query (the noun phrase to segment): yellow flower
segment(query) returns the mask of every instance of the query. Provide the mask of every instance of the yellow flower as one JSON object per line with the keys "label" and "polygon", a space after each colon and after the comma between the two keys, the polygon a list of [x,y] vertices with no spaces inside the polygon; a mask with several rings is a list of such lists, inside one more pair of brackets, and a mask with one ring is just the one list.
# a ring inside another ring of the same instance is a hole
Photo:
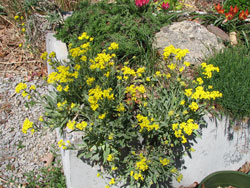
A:
{"label": "yellow flower", "polygon": [[53,51],[49,54],[49,58],[55,58],[56,57],[56,53]]}
{"label": "yellow flower", "polygon": [[119,45],[116,43],[114,42],[109,45],[111,46],[107,48],[110,50],[114,50],[119,48]]}
{"label": "yellow flower", "polygon": [[108,137],[109,140],[112,140],[114,135],[113,133],[110,133]]}
{"label": "yellow flower", "polygon": [[189,113],[187,112],[189,111],[185,110],[183,111],[183,115],[185,115]]}
{"label": "yellow flower", "polygon": [[130,176],[133,176],[134,172],[135,171],[130,171]]}
{"label": "yellow flower", "polygon": [[99,119],[104,119],[106,117],[106,113],[104,113],[98,116]]}
{"label": "yellow flower", "polygon": [[17,14],[14,18],[14,20],[17,20],[19,17]]}
{"label": "yellow flower", "polygon": [[184,105],[185,104],[185,100],[181,100],[180,105]]}
{"label": "yellow flower", "polygon": [[24,32],[27,30],[24,28],[23,27],[21,31]]}
{"label": "yellow flower", "polygon": [[198,111],[197,110],[199,107],[197,103],[196,102],[192,102],[189,106],[190,109],[194,111]]}
{"label": "yellow flower", "polygon": [[70,129],[73,130],[75,129],[75,126],[76,122],[74,121],[69,120],[66,126]]}
{"label": "yellow flower", "polygon": [[31,128],[33,128],[33,122],[32,122],[27,118],[26,118],[23,124],[22,131],[24,134],[27,134],[27,131],[30,129],[33,129],[31,131],[34,132],[34,129]]}
{"label": "yellow flower", "polygon": [[147,81],[149,82],[151,80],[150,77],[147,77],[146,80]]}
{"label": "yellow flower", "polygon": [[25,83],[21,83],[23,82],[20,83],[16,86],[15,91],[17,93],[21,93],[19,92],[27,88],[27,84]]}
{"label": "yellow flower", "polygon": [[63,90],[66,92],[68,92],[69,88],[69,86],[67,84],[66,86]]}
{"label": "yellow flower", "polygon": [[157,76],[161,76],[161,75],[160,71],[158,71],[154,74]]}
{"label": "yellow flower", "polygon": [[22,47],[24,45],[21,43],[17,46]]}
{"label": "yellow flower", "polygon": [[72,109],[77,105],[75,103],[71,103],[71,109]]}
{"label": "yellow flower", "polygon": [[100,177],[100,173],[97,173],[97,177]]}
{"label": "yellow flower", "polygon": [[41,54],[40,58],[45,61],[46,59],[47,61],[48,52],[45,52]]}
{"label": "yellow flower", "polygon": [[87,84],[87,85],[91,86],[92,84],[95,80],[95,78],[93,77],[88,77],[87,82],[86,80]]}
{"label": "yellow flower", "polygon": [[190,62],[185,61],[184,64],[185,66],[189,67],[190,66]]}
{"label": "yellow flower", "polygon": [[61,85],[58,85],[56,89],[57,89],[57,91],[61,92],[63,89]]}
{"label": "yellow flower", "polygon": [[116,179],[112,178],[109,183],[111,185],[115,184],[115,180]]}
{"label": "yellow flower", "polygon": [[200,77],[196,79],[200,86],[201,85],[204,83],[204,82],[201,77]]}
{"label": "yellow flower", "polygon": [[111,72],[108,72],[104,74],[106,77],[109,77],[110,73]]}
{"label": "yellow flower", "polygon": [[25,91],[23,91],[22,94],[23,97],[25,97],[29,94]]}
{"label": "yellow flower", "polygon": [[192,95],[192,89],[185,89],[185,95],[189,97],[190,96]]}
{"label": "yellow flower", "polygon": [[173,112],[172,110],[168,112],[168,116],[172,116],[174,114],[174,110]]}
{"label": "yellow flower", "polygon": [[180,184],[180,182],[183,178],[183,175],[181,173],[180,175],[176,177],[176,179]]}
{"label": "yellow flower", "polygon": [[160,163],[164,166],[169,164],[170,162],[170,160],[166,158],[162,159],[161,157],[160,159]]}
{"label": "yellow flower", "polygon": [[183,66],[179,69],[180,73],[183,72],[184,68]]}
{"label": "yellow flower", "polygon": [[76,64],[74,68],[74,69],[78,70],[82,67],[78,64]]}
{"label": "yellow flower", "polygon": [[107,162],[108,161],[110,162],[114,160],[114,156],[111,154],[109,154],[107,158]]}
{"label": "yellow flower", "polygon": [[125,110],[125,108],[123,104],[121,102],[117,107],[117,111],[120,112],[126,111]]}
{"label": "yellow flower", "polygon": [[87,126],[87,122],[83,121],[81,123],[77,123],[76,125],[76,129],[77,128],[80,130],[82,130],[86,128]]}
{"label": "yellow flower", "polygon": [[113,165],[111,170],[114,171],[118,169],[118,168],[114,166]]}
{"label": "yellow flower", "polygon": [[110,188],[110,186],[108,185],[106,185],[105,188]]}
{"label": "yellow flower", "polygon": [[170,63],[172,64],[166,66],[171,70],[174,70],[176,68],[176,64]]}
{"label": "yellow flower", "polygon": [[29,89],[32,90],[36,90],[36,86],[35,85],[31,85]]}
{"label": "yellow flower", "polygon": [[44,121],[42,116],[40,116],[39,119],[40,122],[43,122]]}
{"label": "yellow flower", "polygon": [[172,173],[176,173],[177,171],[177,169],[175,168],[173,168],[169,171]]}
{"label": "yellow flower", "polygon": [[165,75],[167,76],[166,77],[167,79],[171,77],[171,74],[169,73]]}

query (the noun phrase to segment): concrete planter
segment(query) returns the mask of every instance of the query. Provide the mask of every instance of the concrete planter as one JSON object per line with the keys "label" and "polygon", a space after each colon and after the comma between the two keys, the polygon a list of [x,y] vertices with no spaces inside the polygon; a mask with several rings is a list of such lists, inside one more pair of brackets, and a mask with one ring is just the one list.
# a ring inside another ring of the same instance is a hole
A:
{"label": "concrete planter", "polygon": [[[205,177],[211,173],[222,170],[236,170],[250,158],[249,142],[250,138],[250,132],[247,124],[242,124],[237,131],[229,131],[228,127],[229,123],[228,119],[224,117],[221,121],[214,121],[206,115],[205,119],[207,123],[207,127],[202,130],[202,139],[197,138],[193,147],[196,151],[192,153],[192,157],[184,156],[185,163],[183,165],[187,167],[180,172],[183,174],[183,180],[180,184],[174,180],[172,185],[169,187],[178,187],[181,185],[188,185],[195,181],[199,182]],[[82,162],[77,156],[77,151],[72,150],[61,151],[64,172],[66,179],[68,188],[103,188],[109,180],[106,180],[96,177],[98,167],[92,167]],[[46,35],[46,48],[48,53],[55,51],[59,61],[66,61],[67,59],[68,52],[65,44],[57,40],[53,36],[53,32]],[[70,134],[60,135],[58,130],[58,139],[70,140],[74,145],[80,141],[81,135],[77,134]],[[48,64],[48,73],[54,72]]]}

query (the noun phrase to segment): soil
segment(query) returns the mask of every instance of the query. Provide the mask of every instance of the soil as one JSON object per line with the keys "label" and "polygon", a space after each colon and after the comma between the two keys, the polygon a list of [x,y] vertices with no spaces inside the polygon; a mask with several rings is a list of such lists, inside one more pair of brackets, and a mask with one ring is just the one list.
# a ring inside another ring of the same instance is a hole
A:
{"label": "soil", "polygon": [[[3,17],[0,17],[0,77],[11,77],[15,76],[20,75],[27,77],[31,77],[36,75],[39,76],[44,76],[46,72],[46,68],[44,62],[39,58],[40,54],[34,55],[28,47],[23,47],[18,46],[25,43],[24,35],[19,32],[17,27],[12,23]],[[41,50],[45,50],[45,41],[42,41]]]}

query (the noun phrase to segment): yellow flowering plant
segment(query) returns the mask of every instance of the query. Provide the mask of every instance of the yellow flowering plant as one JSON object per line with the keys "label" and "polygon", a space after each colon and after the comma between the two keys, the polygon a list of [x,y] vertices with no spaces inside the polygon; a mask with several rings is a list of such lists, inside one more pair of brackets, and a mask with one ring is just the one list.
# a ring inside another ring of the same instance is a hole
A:
{"label": "yellow flowering plant", "polygon": [[[182,177],[176,166],[176,160],[180,160],[184,153],[191,152],[192,138],[199,135],[198,130],[203,122],[202,117],[208,107],[203,103],[221,96],[221,93],[203,87],[201,79],[192,81],[185,76],[190,63],[182,60],[189,51],[185,49],[178,49],[171,45],[165,48],[163,55],[163,62],[158,62],[155,71],[149,70],[142,66],[130,66],[128,61],[118,65],[115,52],[120,46],[114,42],[107,48],[98,53],[93,52],[91,45],[95,40],[85,32],[77,38],[82,43],[76,47],[69,43],[69,61],[62,63],[57,60],[55,54],[43,53],[42,58],[48,61],[54,70],[47,78],[48,84],[53,86],[51,93],[43,98],[45,111],[41,122],[52,128],[60,128],[61,132],[68,132],[79,131],[84,132],[81,145],[76,146],[69,142],[59,141],[59,147],[66,149],[74,148],[79,150],[79,157],[83,157],[103,167],[104,171],[100,171],[96,176],[101,177],[106,173],[112,178],[105,187],[111,187],[119,182],[128,183],[130,187],[148,188],[153,184],[166,181],[174,176],[180,182]],[[19,92],[27,88],[23,83],[15,88]],[[25,130],[30,127],[30,123],[26,122]],[[208,69],[207,74],[208,78],[212,70]]]}

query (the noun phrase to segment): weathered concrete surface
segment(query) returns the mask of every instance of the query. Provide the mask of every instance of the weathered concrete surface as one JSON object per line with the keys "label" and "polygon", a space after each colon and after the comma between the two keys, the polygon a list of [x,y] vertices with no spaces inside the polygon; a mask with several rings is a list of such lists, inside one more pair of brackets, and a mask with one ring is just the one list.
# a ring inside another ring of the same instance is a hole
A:
{"label": "weathered concrete surface", "polygon": [[[214,120],[210,120],[206,115],[205,119],[208,124],[206,128],[202,129],[202,139],[197,138],[197,143],[193,147],[196,151],[192,153],[192,159],[188,156],[184,157],[186,169],[182,170],[181,172],[183,175],[183,179],[181,183],[174,182],[172,186],[177,187],[181,185],[188,185],[196,181],[199,182],[203,179],[208,175],[216,171],[227,170],[238,170],[246,161],[250,161],[250,130],[248,125],[244,124],[236,128],[231,128],[229,131],[229,121],[224,117],[221,121],[217,121],[217,126]],[[250,181],[249,184],[250,187]]]}
{"label": "weathered concrete surface", "polygon": [[183,21],[181,22],[175,22],[169,26],[165,26],[161,28],[160,32],[156,33],[155,38],[154,46],[159,49],[159,50],[162,55],[163,50],[166,46],[173,45],[177,48],[188,49],[190,52],[185,58],[186,61],[190,61],[191,63],[200,62],[204,56],[206,56],[210,54],[212,48],[215,48],[217,50],[222,49],[224,46],[213,33],[209,32],[206,27],[203,26],[198,23],[190,21]]}

